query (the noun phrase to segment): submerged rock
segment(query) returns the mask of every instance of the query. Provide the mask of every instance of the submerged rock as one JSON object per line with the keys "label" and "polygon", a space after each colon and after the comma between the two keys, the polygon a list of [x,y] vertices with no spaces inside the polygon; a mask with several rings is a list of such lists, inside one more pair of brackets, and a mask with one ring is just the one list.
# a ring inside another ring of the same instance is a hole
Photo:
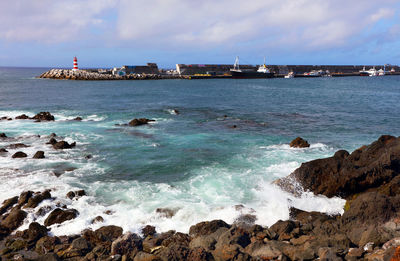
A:
{"label": "submerged rock", "polygon": [[148,118],[144,118],[136,119],[136,118],[132,120],[127,124],[130,126],[139,126],[147,124],[150,122],[154,122],[156,120],[146,119]]}
{"label": "submerged rock", "polygon": [[0,153],[4,153],[9,152],[4,148],[0,148]]}
{"label": "submerged rock", "polygon": [[60,141],[53,144],[52,144],[54,149],[70,149],[76,146],[76,143],[74,142],[70,144],[68,142],[64,141]]}
{"label": "submerged rock", "polygon": [[7,138],[7,137],[5,133],[0,133],[0,138]]}
{"label": "submerged rock", "polygon": [[30,147],[29,145],[26,145],[22,143],[18,143],[14,144],[11,144],[5,147],[11,149],[25,148]]}
{"label": "submerged rock", "polygon": [[23,114],[21,115],[20,115],[14,118],[17,119],[29,119],[29,117],[27,115]]}
{"label": "submerged rock", "polygon": [[290,147],[299,148],[305,148],[310,147],[310,144],[305,140],[300,137],[298,137],[296,138],[290,142]]}
{"label": "submerged rock", "polygon": [[83,119],[82,118],[78,116],[79,117],[77,117],[72,120],[77,121],[82,121]]}

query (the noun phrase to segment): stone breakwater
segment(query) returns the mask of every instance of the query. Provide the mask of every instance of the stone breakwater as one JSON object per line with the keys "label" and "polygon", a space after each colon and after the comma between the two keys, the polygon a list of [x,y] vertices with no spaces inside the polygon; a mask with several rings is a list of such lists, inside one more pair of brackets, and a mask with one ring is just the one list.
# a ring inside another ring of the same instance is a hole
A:
{"label": "stone breakwater", "polygon": [[189,76],[169,75],[147,74],[131,74],[123,76],[117,75],[107,74],[103,74],[95,72],[91,72],[80,70],[75,71],[66,69],[52,69],[42,74],[38,78],[56,79],[73,80],[148,80],[171,79],[187,79]]}
{"label": "stone breakwater", "polygon": [[[4,201],[0,207],[0,260],[132,260],[136,261],[153,260],[317,260],[400,260],[400,138],[386,135],[369,145],[361,147],[350,154],[343,150],[336,152],[333,157],[311,161],[303,164],[288,177],[275,182],[283,188],[296,194],[298,186],[316,193],[328,196],[341,195],[347,199],[343,215],[332,216],[317,212],[308,212],[293,208],[290,209],[290,220],[279,221],[269,227],[263,227],[255,224],[251,215],[245,215],[232,224],[228,224],[221,220],[206,221],[193,225],[187,234],[173,231],[158,233],[155,228],[149,225],[143,225],[140,234],[131,233],[116,225],[103,226],[96,230],[87,229],[76,235],[64,236],[51,236],[51,230],[57,225],[76,218],[80,213],[69,206],[63,205],[47,208],[46,202],[60,200],[51,195],[52,191],[48,190],[39,192],[27,191]],[[26,230],[19,229],[29,214],[33,212],[46,217],[43,224],[32,222]],[[86,191],[69,191],[64,197],[76,200],[86,196]],[[92,223],[104,223],[103,216],[112,214],[109,210],[93,218]],[[159,209],[167,213],[170,209]],[[8,135],[2,135],[5,140]]]}

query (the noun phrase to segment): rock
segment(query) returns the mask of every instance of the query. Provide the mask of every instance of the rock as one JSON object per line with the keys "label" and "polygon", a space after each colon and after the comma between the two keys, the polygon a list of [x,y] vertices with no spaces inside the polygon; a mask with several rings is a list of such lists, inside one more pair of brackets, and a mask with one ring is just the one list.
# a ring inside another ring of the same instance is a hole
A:
{"label": "rock", "polygon": [[267,244],[257,241],[252,243],[245,248],[245,252],[255,258],[260,258],[261,260],[265,260],[278,259],[278,260],[282,259],[283,254],[282,251],[272,244]]}
{"label": "rock", "polygon": [[74,239],[71,244],[69,248],[63,251],[60,251],[57,253],[60,257],[64,259],[68,258],[81,257],[85,256],[88,252],[92,249],[90,244],[86,239],[82,237],[77,237],[79,238]]}
{"label": "rock", "polygon": [[46,199],[50,199],[51,197],[50,191],[48,190],[46,190],[34,196],[30,198],[29,197],[27,204],[22,208],[34,208],[38,206],[42,201]]}
{"label": "rock", "polygon": [[44,153],[44,151],[37,151],[33,157],[35,159],[41,159],[45,158]]}
{"label": "rock", "polygon": [[285,221],[279,220],[269,228],[271,231],[275,232],[278,237],[279,240],[290,240],[292,237],[292,232],[294,229],[299,227],[299,224],[293,221],[289,220]]}
{"label": "rock", "polygon": [[202,222],[190,227],[189,234],[192,238],[195,237],[197,237],[203,235],[208,235],[218,230],[219,228],[224,227],[230,229],[228,228],[232,227],[225,222],[221,220],[215,220],[211,221],[208,221]]}
{"label": "rock", "polygon": [[35,251],[40,254],[42,255],[49,252],[54,251],[54,247],[58,244],[60,243],[60,242],[57,237],[44,236],[38,240],[35,246]]}
{"label": "rock", "polygon": [[75,197],[75,193],[73,191],[69,191],[66,195],[67,198],[72,199]]}
{"label": "rock", "polygon": [[193,249],[190,249],[189,253],[187,257],[187,260],[196,261],[205,261],[214,260],[214,259],[211,253],[206,251],[205,249],[200,247],[197,247]]}
{"label": "rock", "polygon": [[19,151],[17,152],[11,156],[13,157],[11,158],[23,158],[28,157],[26,156],[28,155],[23,152]]}
{"label": "rock", "polygon": [[34,242],[47,235],[48,230],[47,229],[45,226],[43,226],[36,222],[32,222],[29,226],[29,228],[23,231],[18,231],[16,235],[23,238],[29,242],[29,243]]}
{"label": "rock", "polygon": [[369,145],[356,150],[349,155],[348,152],[342,150],[335,153],[333,157],[315,160],[303,164],[291,174],[287,177],[280,180],[276,183],[279,185],[296,181],[306,190],[310,190],[316,194],[322,194],[328,197],[339,196],[346,198],[372,188],[377,188],[382,185],[395,178],[400,172],[400,138],[386,135],[381,137],[376,141]]}
{"label": "rock", "polygon": [[79,191],[75,191],[76,195],[79,197],[85,196],[86,194],[85,190],[77,190]]}
{"label": "rock", "polygon": [[21,115],[20,115],[14,118],[17,119],[29,119],[29,117],[27,115],[23,114]]}
{"label": "rock", "polygon": [[143,228],[142,228],[141,232],[142,232],[144,238],[145,238],[150,235],[151,236],[155,234],[156,234],[156,230],[154,226],[147,225]]}
{"label": "rock", "polygon": [[138,252],[142,250],[142,241],[138,235],[134,234],[128,232],[127,234],[123,235],[117,239],[112,242],[111,249],[111,255],[117,255],[115,254],[126,255],[134,255]]}
{"label": "rock", "polygon": [[136,119],[136,118],[132,120],[127,124],[130,126],[139,126],[147,124],[150,122],[152,122],[156,120],[152,120],[144,118]]}
{"label": "rock", "polygon": [[73,209],[61,210],[63,209],[57,208],[55,210],[51,212],[44,222],[44,225],[47,227],[57,223],[59,224],[72,219],[76,218],[79,213],[77,210]]}
{"label": "rock", "polygon": [[104,218],[102,216],[98,216],[94,218],[91,222],[91,224],[101,223],[104,222]]}
{"label": "rock", "polygon": [[25,191],[20,194],[18,202],[18,206],[21,207],[26,204],[31,197],[32,197],[33,193],[33,191]]}
{"label": "rock", "polygon": [[305,148],[310,147],[310,144],[305,140],[300,137],[298,137],[296,138],[290,142],[290,147],[297,148]]}
{"label": "rock", "polygon": [[0,138],[7,138],[7,137],[5,133],[0,133]]}
{"label": "rock", "polygon": [[136,261],[161,261],[162,259],[152,254],[147,253],[142,251],[139,251],[135,256],[133,260]]}
{"label": "rock", "polygon": [[81,117],[77,117],[72,120],[76,121],[82,121],[82,118]]}
{"label": "rock", "polygon": [[57,254],[53,253],[49,253],[45,254],[41,256],[40,256],[36,259],[34,260],[39,261],[57,261],[61,260],[58,256]]}
{"label": "rock", "polygon": [[94,245],[96,245],[102,242],[110,242],[110,243],[122,235],[123,229],[120,227],[112,225],[108,226],[104,226],[94,231],[90,230],[85,230],[82,236]]}
{"label": "rock", "polygon": [[94,157],[90,154],[89,154],[85,156],[85,159],[92,159]]}
{"label": "rock", "polygon": [[22,143],[18,143],[14,144],[11,144],[6,147],[10,149],[15,149],[24,148],[31,147],[28,145],[26,145]]}
{"label": "rock", "polygon": [[4,153],[9,152],[4,148],[0,148],[0,153]]}
{"label": "rock", "polygon": [[57,143],[57,140],[54,138],[50,138],[50,140],[45,144],[49,144],[53,145]]}
{"label": "rock", "polygon": [[178,210],[177,209],[163,208],[157,208],[156,211],[156,213],[158,213],[167,218],[170,218],[174,216]]}
{"label": "rock", "polygon": [[158,256],[161,260],[165,261],[174,260],[187,260],[187,257],[189,253],[189,249],[188,248],[181,245],[176,245],[174,244],[168,247],[161,247],[154,251],[154,255]]}
{"label": "rock", "polygon": [[54,121],[55,119],[53,115],[52,115],[48,112],[41,112],[35,115],[35,116],[30,119],[33,119],[39,121]]}
{"label": "rock", "polygon": [[10,198],[3,201],[2,206],[0,208],[0,216],[10,209],[10,208],[18,202],[18,196],[17,196]]}
{"label": "rock", "polygon": [[213,251],[213,255],[215,259],[224,260],[232,260],[241,256],[245,258],[249,258],[248,255],[244,253],[244,249],[251,243],[249,233],[239,227],[232,226],[229,230],[225,232],[219,237],[217,242],[215,245],[215,250]]}
{"label": "rock", "polygon": [[178,232],[169,237],[168,237],[162,241],[161,245],[167,247],[168,247],[172,244],[181,245],[187,247],[189,246],[189,243],[191,239],[189,235]]}
{"label": "rock", "polygon": [[54,144],[53,143],[53,148],[56,149],[70,149],[74,147],[75,147],[76,143],[74,142],[70,144],[68,142],[64,141],[60,141],[58,142]]}
{"label": "rock", "polygon": [[1,226],[9,230],[10,231],[12,231],[18,228],[23,222],[23,221],[27,215],[27,213],[17,208],[14,208],[5,218],[5,219],[1,221]]}

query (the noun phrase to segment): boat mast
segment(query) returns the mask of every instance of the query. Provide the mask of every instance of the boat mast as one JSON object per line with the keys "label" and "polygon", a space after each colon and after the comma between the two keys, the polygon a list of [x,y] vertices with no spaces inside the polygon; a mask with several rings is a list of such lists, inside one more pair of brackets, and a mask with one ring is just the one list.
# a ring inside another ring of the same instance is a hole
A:
{"label": "boat mast", "polygon": [[236,57],[234,65],[234,70],[239,70],[239,56],[236,56]]}

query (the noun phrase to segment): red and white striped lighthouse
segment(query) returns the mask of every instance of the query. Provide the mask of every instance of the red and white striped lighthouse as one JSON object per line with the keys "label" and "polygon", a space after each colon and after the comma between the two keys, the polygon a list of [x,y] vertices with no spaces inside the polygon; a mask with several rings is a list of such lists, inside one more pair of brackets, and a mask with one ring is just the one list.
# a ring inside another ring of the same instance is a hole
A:
{"label": "red and white striped lighthouse", "polygon": [[78,66],[77,57],[74,57],[73,64],[73,71],[77,71],[78,70]]}

